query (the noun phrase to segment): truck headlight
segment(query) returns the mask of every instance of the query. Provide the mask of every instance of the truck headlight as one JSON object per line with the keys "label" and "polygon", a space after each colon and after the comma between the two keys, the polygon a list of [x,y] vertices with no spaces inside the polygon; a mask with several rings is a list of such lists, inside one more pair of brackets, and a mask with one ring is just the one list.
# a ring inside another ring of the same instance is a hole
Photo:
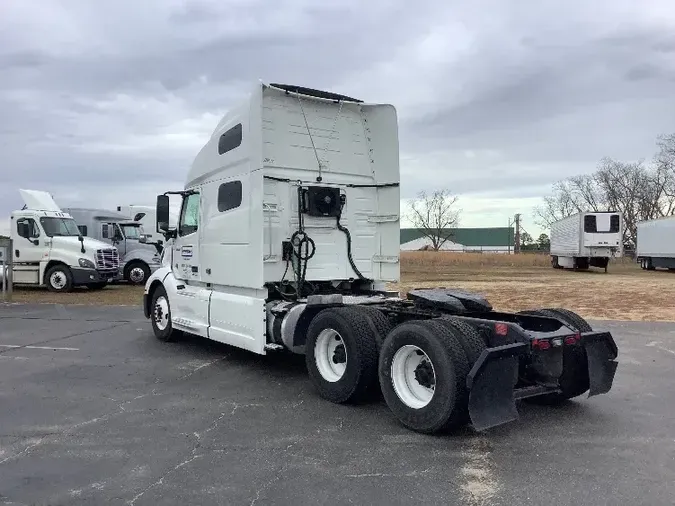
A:
{"label": "truck headlight", "polygon": [[95,265],[91,260],[84,258],[80,258],[78,261],[80,267],[85,268],[95,269]]}

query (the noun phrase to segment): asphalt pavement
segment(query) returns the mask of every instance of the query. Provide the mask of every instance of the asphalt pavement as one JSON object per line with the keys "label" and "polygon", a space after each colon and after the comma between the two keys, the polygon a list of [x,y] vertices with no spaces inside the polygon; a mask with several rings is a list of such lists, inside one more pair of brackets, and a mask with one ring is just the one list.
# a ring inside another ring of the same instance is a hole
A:
{"label": "asphalt pavement", "polygon": [[612,330],[619,346],[619,366],[613,390],[607,395],[570,402],[558,409],[520,403],[520,420],[480,434],[468,428],[453,436],[423,436],[399,426],[382,400],[359,406],[337,406],[319,398],[308,381],[302,357],[259,356],[196,337],[174,343],[157,342],[139,308],[0,304],[0,504],[257,505],[515,505],[675,505],[675,324],[593,322],[595,328]]}

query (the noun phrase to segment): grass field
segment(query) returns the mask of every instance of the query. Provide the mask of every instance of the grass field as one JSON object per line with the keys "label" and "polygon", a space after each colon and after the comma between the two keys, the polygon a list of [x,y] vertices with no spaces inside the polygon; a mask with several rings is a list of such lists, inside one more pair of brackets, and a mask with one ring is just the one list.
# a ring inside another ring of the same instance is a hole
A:
{"label": "grass field", "polygon": [[[548,256],[531,254],[514,255],[466,253],[403,252],[401,256],[401,282],[391,287],[404,293],[415,287],[453,287],[474,291],[485,295],[496,309],[512,311],[541,307],[565,307],[591,319],[631,320],[636,321],[675,321],[675,273],[664,271],[643,271],[631,260],[623,259],[612,262],[606,275],[602,270],[583,272],[552,270]],[[42,302],[72,304],[118,305],[141,305],[143,288],[123,285],[113,285],[100,292],[92,292],[82,289],[69,294],[53,294],[43,289],[15,288],[13,302]]]}

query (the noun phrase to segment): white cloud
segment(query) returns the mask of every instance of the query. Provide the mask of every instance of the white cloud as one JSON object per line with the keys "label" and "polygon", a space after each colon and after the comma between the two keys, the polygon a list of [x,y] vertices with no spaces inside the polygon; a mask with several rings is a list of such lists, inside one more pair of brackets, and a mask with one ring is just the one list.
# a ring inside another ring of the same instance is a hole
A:
{"label": "white cloud", "polygon": [[501,226],[516,212],[522,212],[526,224],[532,206],[560,178],[593,170],[597,161],[606,155],[627,159],[650,158],[657,134],[673,130],[675,65],[675,11],[667,0],[598,2],[508,2],[481,0],[469,3],[333,0],[318,3],[307,0],[282,0],[271,3],[260,0],[159,0],[110,2],[29,0],[8,3],[0,20],[0,135],[5,169],[0,174],[0,216],[6,216],[20,204],[17,188],[46,188],[68,204],[113,206],[130,200],[153,203],[156,193],[182,186],[191,161],[231,103],[256,79],[324,88],[372,101],[393,103],[398,108],[400,123],[402,196],[409,199],[419,191],[445,187],[461,195],[464,225]]}

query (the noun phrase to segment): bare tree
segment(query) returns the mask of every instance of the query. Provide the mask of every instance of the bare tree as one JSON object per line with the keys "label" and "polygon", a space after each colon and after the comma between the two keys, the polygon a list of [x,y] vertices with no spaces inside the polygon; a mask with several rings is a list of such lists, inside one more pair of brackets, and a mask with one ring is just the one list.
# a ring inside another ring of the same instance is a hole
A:
{"label": "bare tree", "polygon": [[448,189],[434,191],[430,196],[425,192],[418,193],[418,199],[412,201],[409,205],[410,209],[409,218],[415,228],[419,229],[431,242],[431,249],[437,251],[453,236],[452,228],[458,224],[460,210],[455,209],[455,205],[458,200],[458,196],[453,196]]}

